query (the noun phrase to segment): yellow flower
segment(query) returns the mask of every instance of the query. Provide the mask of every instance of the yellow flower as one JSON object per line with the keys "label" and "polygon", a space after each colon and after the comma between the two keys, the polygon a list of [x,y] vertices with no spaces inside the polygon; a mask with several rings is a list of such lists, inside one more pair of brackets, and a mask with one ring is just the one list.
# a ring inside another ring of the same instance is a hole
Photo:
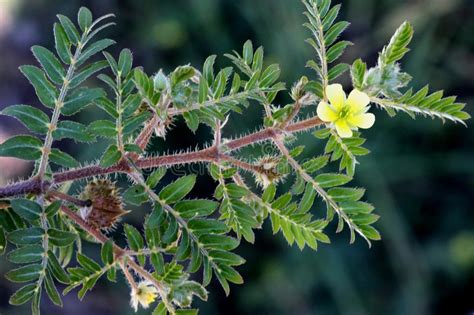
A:
{"label": "yellow flower", "polygon": [[132,289],[131,294],[131,306],[134,308],[135,312],[138,310],[139,303],[145,309],[149,307],[156,299],[158,295],[158,290],[154,287],[152,283],[148,281],[143,281],[138,284],[137,289]]}
{"label": "yellow flower", "polygon": [[353,133],[352,130],[357,130],[357,128],[367,129],[373,126],[376,117],[372,114],[367,112],[369,108],[368,106],[370,102],[368,95],[355,89],[351,92],[347,98],[345,92],[340,84],[327,85],[326,93],[329,103],[322,101],[319,104],[317,108],[317,113],[320,119],[326,122],[333,123],[339,135],[344,138],[352,137]]}

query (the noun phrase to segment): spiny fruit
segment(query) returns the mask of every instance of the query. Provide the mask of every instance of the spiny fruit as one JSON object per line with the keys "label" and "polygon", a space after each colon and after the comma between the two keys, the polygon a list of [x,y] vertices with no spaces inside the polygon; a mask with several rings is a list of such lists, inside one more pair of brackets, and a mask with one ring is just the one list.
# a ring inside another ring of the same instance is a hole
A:
{"label": "spiny fruit", "polygon": [[278,167],[280,162],[279,158],[271,156],[264,156],[256,164],[258,171],[254,173],[255,178],[256,182],[264,188],[268,187],[272,183],[277,183],[285,176],[279,172]]}
{"label": "spiny fruit", "polygon": [[82,194],[81,193],[81,198],[85,200],[90,200],[91,206],[81,211],[81,215],[85,221],[89,223],[92,226],[99,229],[108,229],[113,227],[121,217],[129,212],[124,210],[120,196],[118,194],[117,188],[113,182],[104,178],[98,178],[100,179],[95,179],[86,185]]}

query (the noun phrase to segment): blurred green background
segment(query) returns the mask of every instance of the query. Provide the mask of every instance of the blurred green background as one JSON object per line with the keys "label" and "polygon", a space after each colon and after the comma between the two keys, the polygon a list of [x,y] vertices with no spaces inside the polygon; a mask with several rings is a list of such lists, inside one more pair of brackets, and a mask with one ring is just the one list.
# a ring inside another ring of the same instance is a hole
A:
{"label": "blurred green background", "polygon": [[[382,233],[383,241],[375,243],[371,250],[360,238],[352,247],[348,243],[348,233],[331,234],[333,245],[320,247],[317,252],[288,247],[281,235],[273,236],[268,225],[257,233],[255,246],[243,244],[238,251],[247,259],[247,264],[240,268],[246,282],[243,286],[235,286],[227,299],[217,283],[211,284],[209,303],[201,303],[201,314],[281,315],[338,314],[345,315],[382,314],[387,315],[474,314],[474,128],[446,123],[419,118],[416,122],[402,113],[392,120],[378,110],[376,125],[365,134],[368,138],[367,146],[374,153],[362,159],[354,184],[366,187],[368,200],[374,203],[382,219],[375,225]],[[189,63],[199,67],[210,53],[222,54],[241,47],[246,38],[265,47],[267,63],[280,62],[284,81],[293,82],[302,74],[314,75],[303,67],[313,52],[303,41],[309,35],[301,25],[304,21],[302,4],[297,0],[154,0],[110,0],[94,1],[68,0],[0,0],[0,109],[11,104],[38,104],[30,87],[17,69],[18,65],[35,62],[28,48],[34,44],[53,47],[52,26],[57,13],[73,16],[81,5],[87,5],[96,16],[111,12],[116,14],[117,26],[106,34],[117,41],[114,53],[127,46],[132,49],[137,64],[142,64],[149,74],[163,68],[167,72],[180,64]],[[342,17],[353,23],[344,36],[355,43],[342,58],[350,63],[359,56],[373,65],[378,52],[399,24],[408,18],[414,25],[416,32],[411,52],[403,62],[404,69],[414,76],[413,85],[418,88],[429,82],[433,89],[444,89],[446,93],[459,95],[461,101],[469,103],[467,111],[474,115],[474,0],[343,0]],[[80,304],[72,293],[64,299],[64,309],[58,309],[43,300],[44,314],[119,314],[130,314],[128,289],[122,281],[118,286],[102,282]],[[157,140],[152,149],[161,152],[170,149],[193,147],[210,139],[207,128],[201,128],[195,137],[179,121],[167,144]],[[254,129],[261,121],[255,108],[248,117],[232,116],[226,131],[227,136]],[[0,315],[28,314],[28,308],[12,308],[8,306],[8,297],[17,287],[3,279],[0,283]],[[0,182],[28,175],[28,165],[4,159],[0,163]],[[102,144],[87,149],[66,141],[60,144],[84,160],[96,158]],[[26,130],[13,120],[0,116],[0,138]],[[212,182],[204,177],[197,195],[207,195],[213,190]],[[311,136],[302,140],[315,151],[322,146]],[[99,117],[100,112],[90,111],[83,115],[86,120]],[[4,274],[8,264],[1,258],[0,273]],[[218,64],[228,64],[224,57],[220,57]],[[134,213],[138,221],[144,213]],[[347,76],[341,80],[347,85],[349,80]]]}

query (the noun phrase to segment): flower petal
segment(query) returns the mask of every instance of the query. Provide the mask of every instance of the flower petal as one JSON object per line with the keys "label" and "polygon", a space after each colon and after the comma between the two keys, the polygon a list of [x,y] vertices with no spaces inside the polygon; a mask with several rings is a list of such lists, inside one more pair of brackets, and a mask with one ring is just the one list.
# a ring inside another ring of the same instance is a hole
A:
{"label": "flower petal", "polygon": [[343,138],[348,138],[352,137],[353,133],[349,126],[345,120],[337,120],[335,124],[338,135]]}
{"label": "flower petal", "polygon": [[320,119],[326,122],[333,122],[333,121],[337,120],[338,117],[336,113],[330,108],[329,104],[323,101],[321,101],[318,106],[317,109],[317,114]]}
{"label": "flower petal", "polygon": [[348,119],[348,122],[353,125],[364,129],[367,129],[372,127],[375,121],[375,115],[371,113],[364,113],[357,115],[353,116]]}
{"label": "flower petal", "polygon": [[349,94],[347,102],[351,109],[353,113],[358,113],[365,112],[366,106],[370,103],[370,99],[368,95],[365,93],[355,89]]}
{"label": "flower petal", "polygon": [[345,104],[346,100],[346,96],[341,84],[332,84],[327,86],[326,91],[326,95],[332,106],[337,110],[342,108]]}

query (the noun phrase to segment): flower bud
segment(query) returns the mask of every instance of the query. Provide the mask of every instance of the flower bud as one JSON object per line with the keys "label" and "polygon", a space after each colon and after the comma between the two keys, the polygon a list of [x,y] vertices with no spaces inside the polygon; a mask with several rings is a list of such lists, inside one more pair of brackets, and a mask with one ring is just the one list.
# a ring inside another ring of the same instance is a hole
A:
{"label": "flower bud", "polygon": [[154,77],[154,89],[157,91],[161,92],[165,90],[168,90],[170,85],[169,81],[167,77],[163,72],[161,69],[160,70]]}

